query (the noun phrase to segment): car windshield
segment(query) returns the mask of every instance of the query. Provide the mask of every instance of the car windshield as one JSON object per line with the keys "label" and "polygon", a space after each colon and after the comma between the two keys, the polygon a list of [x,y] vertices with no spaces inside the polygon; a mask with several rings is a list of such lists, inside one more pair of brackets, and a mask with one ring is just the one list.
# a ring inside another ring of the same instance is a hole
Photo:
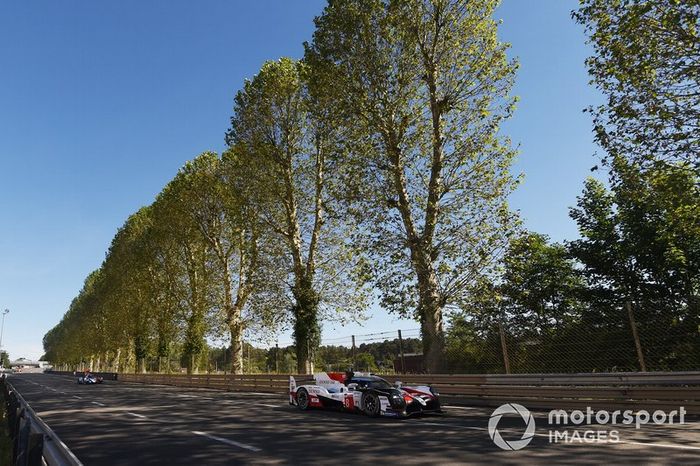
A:
{"label": "car windshield", "polygon": [[380,378],[372,378],[370,379],[353,379],[352,383],[357,383],[359,388],[383,389],[389,389],[393,387],[385,380]]}

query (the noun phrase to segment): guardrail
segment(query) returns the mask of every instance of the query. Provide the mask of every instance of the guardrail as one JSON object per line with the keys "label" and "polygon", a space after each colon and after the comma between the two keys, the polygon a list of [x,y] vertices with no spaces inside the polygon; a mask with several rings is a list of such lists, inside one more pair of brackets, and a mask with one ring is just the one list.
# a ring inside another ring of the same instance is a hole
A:
{"label": "guardrail", "polygon": [[[677,409],[682,405],[689,414],[700,414],[700,372],[656,372],[654,373],[548,374],[505,375],[434,375],[420,374],[383,376],[392,383],[398,380],[408,385],[415,384],[433,385],[441,393],[441,397],[448,403],[472,405],[497,406],[507,402],[517,402],[534,409],[576,409],[588,406],[599,409]],[[197,375],[133,374],[119,373],[119,381],[235,391],[287,393],[289,374],[234,375],[222,375],[205,374]],[[297,379],[309,376],[293,374]]]}
{"label": "guardrail", "polygon": [[0,377],[0,389],[3,393],[8,416],[10,436],[14,444],[12,456],[12,464],[16,466],[38,466],[42,465],[55,466],[83,466],[77,458],[57,436],[36,414],[24,399],[4,377]]}

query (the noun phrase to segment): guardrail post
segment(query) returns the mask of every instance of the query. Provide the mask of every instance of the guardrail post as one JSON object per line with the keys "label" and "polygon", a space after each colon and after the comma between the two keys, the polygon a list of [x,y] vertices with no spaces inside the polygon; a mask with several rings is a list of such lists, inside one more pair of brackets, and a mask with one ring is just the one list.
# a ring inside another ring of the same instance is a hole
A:
{"label": "guardrail post", "polygon": [[30,420],[25,411],[23,408],[18,417],[18,432],[15,439],[14,456],[15,466],[26,466],[27,462],[28,446],[31,429],[31,425]]}
{"label": "guardrail post", "polygon": [[29,437],[27,451],[27,466],[41,466],[43,463],[42,459],[43,449],[44,435],[40,433],[32,433]]}

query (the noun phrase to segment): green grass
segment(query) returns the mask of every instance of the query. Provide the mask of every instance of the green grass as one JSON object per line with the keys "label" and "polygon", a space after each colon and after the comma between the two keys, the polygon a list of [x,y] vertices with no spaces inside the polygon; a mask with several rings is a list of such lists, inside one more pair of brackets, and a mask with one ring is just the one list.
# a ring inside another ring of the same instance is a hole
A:
{"label": "green grass", "polygon": [[9,434],[9,428],[5,404],[4,395],[0,389],[0,465],[7,465],[11,464],[12,444]]}

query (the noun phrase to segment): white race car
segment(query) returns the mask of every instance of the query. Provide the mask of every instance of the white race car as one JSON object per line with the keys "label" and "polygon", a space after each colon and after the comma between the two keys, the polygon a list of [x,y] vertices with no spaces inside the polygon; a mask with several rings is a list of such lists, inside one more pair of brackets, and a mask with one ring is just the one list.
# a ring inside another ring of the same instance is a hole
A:
{"label": "white race car", "polygon": [[320,408],[332,408],[355,412],[359,411],[371,416],[407,417],[415,414],[430,413],[441,413],[439,395],[436,390],[429,386],[404,387],[398,382],[394,387],[384,379],[368,373],[354,373],[350,371],[346,373],[334,372],[323,372],[314,374],[312,380],[296,381],[294,377],[289,377],[289,403],[305,410],[313,407]]}
{"label": "white race car", "polygon": [[93,384],[99,384],[103,383],[103,377],[94,375],[95,374],[90,373],[86,373],[83,375],[78,377],[77,382],[79,384],[84,384],[88,385]]}

